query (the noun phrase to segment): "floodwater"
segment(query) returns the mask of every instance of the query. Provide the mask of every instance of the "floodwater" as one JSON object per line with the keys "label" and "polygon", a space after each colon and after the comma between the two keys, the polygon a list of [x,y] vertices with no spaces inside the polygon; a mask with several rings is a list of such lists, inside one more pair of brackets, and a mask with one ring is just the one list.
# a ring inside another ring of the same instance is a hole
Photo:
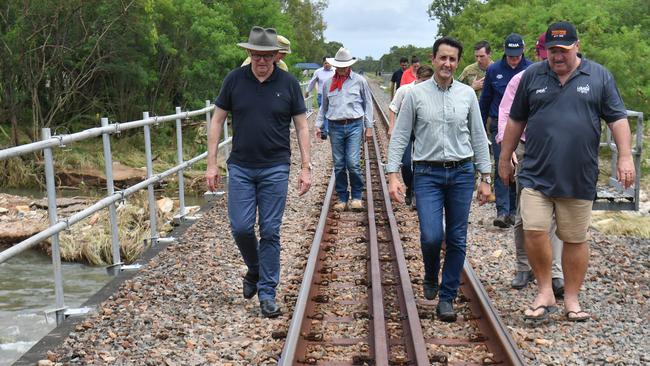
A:
{"label": "floodwater", "polygon": [[[46,316],[45,312],[55,308],[55,298],[52,259],[45,254],[34,250],[29,250],[0,265],[0,366],[10,365],[18,359],[44,336],[56,327],[56,320],[53,313]],[[65,305],[70,308],[78,307],[111,279],[103,267],[90,267],[85,265],[73,263],[63,263],[62,268],[64,283]]]}
{"label": "floodwater", "polygon": [[[55,308],[54,277],[51,258],[45,253],[34,250],[29,250],[5,262],[0,264],[0,366],[11,365],[57,325],[54,314],[45,314],[50,310]],[[62,263],[64,284],[65,306],[69,308],[77,308],[93,295],[111,279],[104,267],[93,267],[76,263]],[[38,199],[43,197],[44,193],[31,190],[14,190],[6,189],[2,192]],[[88,192],[70,191],[57,191],[57,197],[89,196]],[[186,206],[204,204],[203,197],[186,195]],[[0,251],[7,249],[0,246]]]}

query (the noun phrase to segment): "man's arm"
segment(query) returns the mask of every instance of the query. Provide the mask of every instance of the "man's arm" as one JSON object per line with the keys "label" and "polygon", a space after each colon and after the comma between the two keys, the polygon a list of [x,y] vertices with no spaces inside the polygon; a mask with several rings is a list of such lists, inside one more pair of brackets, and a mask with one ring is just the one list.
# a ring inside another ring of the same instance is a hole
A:
{"label": "man's arm", "polygon": [[373,133],[372,129],[374,125],[373,114],[374,109],[372,103],[372,98],[369,86],[367,82],[364,77],[362,84],[363,89],[362,96],[364,100],[365,122],[365,133],[366,141],[371,141]]}
{"label": "man's arm", "polygon": [[319,69],[315,71],[305,91],[305,97],[307,97],[313,89],[314,88],[314,84],[318,81],[318,71],[321,69]]}
{"label": "man's arm", "polygon": [[501,151],[499,161],[498,163],[499,175],[504,184],[508,185],[513,177],[513,172],[514,168],[512,162],[511,157],[517,145],[526,126],[526,122],[516,121],[509,117],[502,142],[501,143]]}
{"label": "man's arm", "polygon": [[299,195],[301,196],[309,190],[311,185],[311,175],[310,152],[310,142],[309,129],[306,114],[302,113],[293,117],[294,123],[296,130],[301,158],[301,170],[299,176],[298,185]]}
{"label": "man's arm", "polygon": [[322,96],[321,106],[319,109],[315,123],[315,136],[317,141],[321,141],[321,127],[323,126],[325,118],[329,108],[329,101],[328,97],[329,89],[329,85],[331,85],[331,79],[326,80],[321,87],[323,89],[321,90]]}
{"label": "man's arm", "polygon": [[635,175],[636,173],[631,148],[631,132],[627,118],[623,118],[609,124],[608,125],[611,131],[618,150],[617,173],[618,180],[626,189],[635,183]]}
{"label": "man's arm", "polygon": [[386,171],[389,185],[389,193],[391,198],[399,202],[404,202],[404,187],[399,181],[398,176],[398,172],[401,164],[401,160],[412,133],[417,114],[413,106],[414,103],[412,99],[414,93],[409,93],[405,98],[401,106],[400,111],[393,127],[393,133],[389,142],[388,155],[386,167]]}
{"label": "man's arm", "polygon": [[218,146],[220,137],[222,132],[225,119],[227,118],[228,112],[216,106],[215,107],[208,132],[208,146],[207,167],[205,176],[209,192],[210,191],[215,191],[217,186],[220,182],[220,177],[217,164]]}

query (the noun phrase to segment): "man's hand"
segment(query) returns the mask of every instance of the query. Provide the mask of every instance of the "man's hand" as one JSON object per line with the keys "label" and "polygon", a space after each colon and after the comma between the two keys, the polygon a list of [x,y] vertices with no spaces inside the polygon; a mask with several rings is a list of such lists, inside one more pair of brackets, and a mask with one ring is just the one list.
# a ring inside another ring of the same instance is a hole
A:
{"label": "man's hand", "polygon": [[392,199],[398,202],[402,203],[404,202],[405,190],[404,185],[399,181],[397,177],[397,173],[388,173],[389,185],[389,194]]}
{"label": "man's hand", "polygon": [[371,128],[366,128],[365,131],[365,137],[367,142],[371,142],[372,141],[373,133],[373,129]]}
{"label": "man's hand", "polygon": [[307,98],[309,97],[309,93],[307,90],[304,94],[304,97]]}
{"label": "man's hand", "polygon": [[298,184],[299,196],[301,196],[308,192],[311,186],[311,173],[310,168],[302,168],[299,175]]}
{"label": "man's hand", "polygon": [[484,82],[484,76],[483,78],[474,80],[472,83],[472,88],[475,90],[479,90],[483,88]]}
{"label": "man's hand", "polygon": [[499,175],[504,185],[509,186],[510,182],[514,180],[514,176],[513,172],[514,170],[514,166],[511,157],[508,157],[503,154],[499,158],[498,167]]}
{"label": "man's hand", "polygon": [[205,174],[208,191],[212,192],[216,191],[216,187],[219,185],[221,178],[217,167],[213,165],[208,165],[208,167]]}
{"label": "man's hand", "polygon": [[321,141],[321,132],[320,128],[315,128],[315,138],[317,141]]}
{"label": "man's hand", "polygon": [[617,172],[618,182],[625,188],[632,186],[635,182],[635,176],[636,174],[633,160],[632,155],[628,155],[624,156],[619,156],[617,164]]}
{"label": "man's hand", "polygon": [[478,188],[477,195],[477,199],[479,203],[479,207],[486,203],[488,202],[488,197],[490,196],[491,192],[490,184],[481,181]]}

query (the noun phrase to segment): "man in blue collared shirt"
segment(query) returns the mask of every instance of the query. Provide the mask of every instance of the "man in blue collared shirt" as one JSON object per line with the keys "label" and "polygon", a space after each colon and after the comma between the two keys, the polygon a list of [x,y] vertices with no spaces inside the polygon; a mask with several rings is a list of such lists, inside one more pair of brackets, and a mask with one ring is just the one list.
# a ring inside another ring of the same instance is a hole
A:
{"label": "man in blue collared shirt", "polygon": [[[484,82],[484,86],[479,102],[484,125],[488,123],[491,136],[492,147],[495,161],[499,160],[501,147],[495,140],[498,130],[498,108],[508,83],[513,76],[526,69],[532,62],[523,56],[525,46],[521,35],[514,33],[507,36],[504,43],[504,55],[501,60],[490,65],[487,70]],[[498,171],[495,171],[494,191],[495,189],[497,216],[493,223],[497,227],[506,228],[514,224],[514,218],[516,214],[516,186],[513,181],[510,185],[503,184],[499,178]]]}
{"label": "man in blue collared shirt", "polygon": [[[372,138],[373,118],[373,110],[368,82],[360,75],[351,71],[351,66],[357,61],[346,48],[341,47],[334,57],[326,60],[337,69],[335,75],[325,83],[322,90],[323,98],[316,122],[316,138],[320,139],[324,118],[329,122],[329,132],[332,149],[335,177],[335,187],[338,197],[338,201],[332,208],[338,211],[342,211],[348,208],[348,201],[350,197],[349,208],[355,210],[362,209],[363,178],[360,165],[360,151],[364,133],[364,125],[366,138]],[[350,183],[350,193],[348,189],[348,174]]]}
{"label": "man in blue collared shirt", "polygon": [[[474,90],[469,86],[452,79],[462,53],[462,44],[453,38],[443,37],[434,42],[432,62],[435,70],[433,79],[414,85],[403,102],[389,145],[387,171],[391,198],[403,202],[404,185],[398,181],[398,172],[403,151],[409,142],[411,133],[415,134],[413,159],[414,165],[414,188],[420,225],[421,247],[425,270],[423,287],[424,297],[431,301],[439,294],[439,301],[436,311],[440,320],[452,322],[457,318],[452,304],[457,294],[465,256],[468,219],[474,186],[475,168],[481,173],[481,180],[477,196],[480,204],[485,203],[490,193],[490,173],[491,169],[487,136],[481,121],[478,103]],[[446,249],[442,280],[439,286],[440,256],[442,242],[445,237],[442,220],[444,207],[446,223]]]}

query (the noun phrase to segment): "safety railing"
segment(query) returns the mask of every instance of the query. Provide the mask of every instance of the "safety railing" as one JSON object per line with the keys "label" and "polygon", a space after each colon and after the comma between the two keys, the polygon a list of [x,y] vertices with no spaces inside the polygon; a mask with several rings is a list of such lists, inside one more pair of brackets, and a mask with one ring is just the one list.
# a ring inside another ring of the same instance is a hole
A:
{"label": "safety railing", "polygon": [[[41,141],[0,150],[0,161],[14,157],[43,151],[47,194],[49,224],[48,228],[0,252],[0,264],[51,237],[51,246],[56,304],[51,312],[56,314],[57,324],[61,324],[66,315],[81,313],[81,309],[69,309],[65,307],[59,239],[59,233],[80,221],[105,208],[109,208],[109,221],[111,229],[111,244],[112,264],[107,269],[109,273],[116,274],[123,270],[140,268],[137,266],[125,266],[121,259],[117,224],[116,203],[123,201],[129,196],[147,187],[150,216],[150,244],[170,242],[175,238],[160,238],[157,229],[157,210],[153,186],[173,174],[178,174],[179,212],[174,219],[189,220],[194,219],[186,215],[183,171],[207,156],[207,151],[184,162],[182,140],[182,120],[197,116],[205,115],[206,123],[209,126],[214,105],[206,100],[206,106],[198,110],[182,112],[180,107],[176,108],[175,114],[151,117],[148,112],[144,112],[141,120],[110,124],[107,118],[101,118],[101,127],[92,128],[77,133],[52,136],[49,128],[43,128]],[[59,219],[57,212],[53,149],[63,147],[71,143],[92,138],[102,136],[103,150],[105,165],[107,196],[88,207],[64,219]],[[115,191],[113,180],[111,144],[110,136],[136,128],[143,128],[147,171],[146,180],[120,191]],[[151,127],[171,120],[176,122],[177,165],[161,173],[154,173],[151,140]],[[230,151],[226,148],[231,144],[232,139],[229,135],[227,120],[223,130],[223,140],[219,145],[219,149],[226,147],[225,156]]]}
{"label": "safety railing", "polygon": [[605,141],[600,142],[600,147],[609,149],[612,155],[611,159],[610,174],[606,186],[599,186],[597,190],[597,195],[593,205],[593,210],[639,210],[639,200],[642,153],[643,149],[644,114],[641,112],[627,110],[628,119],[636,118],[635,126],[630,120],[630,126],[633,132],[632,153],[636,173],[636,177],[634,185],[626,189],[618,182],[617,173],[618,151],[610,129],[606,128]]}
{"label": "safety railing", "polygon": [[[73,225],[101,210],[108,208],[111,233],[111,246],[112,264],[106,268],[112,276],[124,270],[139,269],[139,265],[126,265],[121,261],[116,204],[124,201],[127,197],[140,190],[147,188],[150,217],[150,236],[149,240],[151,244],[172,242],[176,239],[170,237],[160,238],[157,229],[157,210],[154,191],[155,185],[174,174],[178,175],[179,210],[174,220],[183,221],[196,219],[186,215],[183,171],[191,166],[207,157],[207,151],[184,162],[182,140],[182,119],[204,115],[209,130],[212,111],[216,108],[207,100],[203,109],[183,112],[178,106],[174,114],[162,116],[151,116],[145,111],[141,120],[109,124],[108,118],[101,118],[101,127],[92,128],[73,134],[52,135],[49,128],[42,128],[42,139],[36,142],[0,150],[0,161],[19,156],[43,151],[47,194],[49,224],[48,228],[0,252],[0,264],[50,238],[51,240],[51,251],[54,275],[55,299],[55,308],[47,312],[56,314],[57,325],[61,323],[66,316],[83,313],[90,309],[70,309],[65,306],[59,238],[59,233],[68,229]],[[93,138],[102,136],[103,151],[105,166],[107,196],[99,200],[92,205],[64,219],[59,219],[57,212],[53,149],[60,148],[72,143]],[[134,128],[143,128],[147,175],[144,181],[117,192],[114,187],[112,165],[111,136]],[[151,126],[175,120],[176,125],[177,165],[161,173],[154,173],[151,140]],[[226,119],[223,131],[223,139],[217,147],[227,161],[232,142]],[[309,96],[305,100],[308,118],[313,112],[313,96]],[[300,86],[303,93],[308,83],[303,81]],[[223,194],[223,192],[206,192],[206,195]]]}

